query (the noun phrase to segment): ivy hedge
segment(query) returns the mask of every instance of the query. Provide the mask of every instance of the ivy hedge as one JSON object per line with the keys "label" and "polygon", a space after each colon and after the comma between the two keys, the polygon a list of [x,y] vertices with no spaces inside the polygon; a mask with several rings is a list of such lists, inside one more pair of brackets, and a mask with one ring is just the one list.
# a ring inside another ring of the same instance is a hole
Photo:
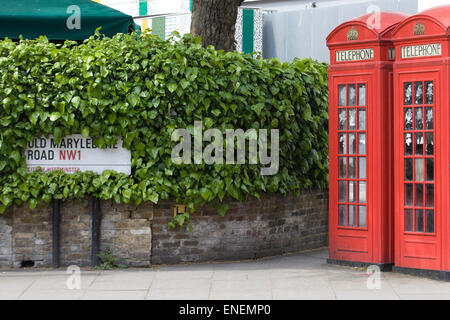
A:
{"label": "ivy hedge", "polygon": [[[228,207],[220,202],[227,196],[240,200],[266,192],[285,194],[315,187],[326,188],[328,177],[328,143],[327,66],[309,59],[295,60],[289,63],[281,63],[275,59],[264,60],[235,52],[216,51],[213,47],[201,48],[201,39],[186,35],[181,37],[175,33],[166,42],[152,35],[120,34],[112,38],[93,36],[80,44],[68,41],[63,44],[52,44],[45,38],[15,42],[7,39],[0,42],[0,213],[13,204],[28,203],[32,209],[42,200],[49,203],[52,199],[79,198],[90,195],[106,200],[112,198],[119,202],[140,202],[172,198],[187,205],[191,212],[196,204],[203,204],[217,200],[219,213],[223,215]],[[231,128],[280,129],[280,168],[275,176],[261,176],[260,165],[208,165],[204,164],[178,165],[171,162],[171,152],[176,142],[171,141],[171,134],[177,128],[192,129],[194,121],[203,120],[204,130],[211,127],[220,129]],[[132,152],[132,172],[130,176],[107,171],[100,175],[91,172],[68,174],[58,171],[49,173],[27,172],[24,153],[28,142],[36,137],[53,135],[57,144],[65,135],[80,134],[92,137],[98,147],[112,146],[120,135],[123,139],[123,146]],[[174,222],[181,225],[189,219],[189,213],[177,217]]]}

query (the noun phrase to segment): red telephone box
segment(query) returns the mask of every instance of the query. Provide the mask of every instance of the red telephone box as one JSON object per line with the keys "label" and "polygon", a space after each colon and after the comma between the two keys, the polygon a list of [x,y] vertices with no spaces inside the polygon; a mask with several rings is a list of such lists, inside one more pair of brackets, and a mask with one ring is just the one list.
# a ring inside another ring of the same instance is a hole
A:
{"label": "red telephone box", "polygon": [[450,58],[449,54],[450,26],[450,5],[431,9],[410,17],[397,26],[393,33],[397,59],[394,68],[394,84],[395,98],[394,103],[395,195],[395,269],[404,272],[416,272],[420,268],[425,273],[450,280],[450,161],[449,157],[450,99]]}
{"label": "red telephone box", "polygon": [[393,159],[392,141],[393,75],[394,49],[391,37],[392,31],[407,15],[389,12],[363,16],[340,25],[326,38],[331,55],[331,63],[329,69],[329,238],[329,263],[333,263],[360,266],[376,264],[385,269],[392,267],[393,259]]}

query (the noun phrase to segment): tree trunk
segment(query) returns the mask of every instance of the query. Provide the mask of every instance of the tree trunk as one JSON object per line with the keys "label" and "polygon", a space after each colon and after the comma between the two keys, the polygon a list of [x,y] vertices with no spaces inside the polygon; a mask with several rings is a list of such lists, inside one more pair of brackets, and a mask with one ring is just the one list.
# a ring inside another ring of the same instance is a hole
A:
{"label": "tree trunk", "polygon": [[212,45],[218,50],[222,49],[226,51],[231,51],[235,50],[235,27],[237,16],[238,8],[244,0],[193,0],[191,31],[192,36],[202,36],[202,44],[205,48],[208,45]]}

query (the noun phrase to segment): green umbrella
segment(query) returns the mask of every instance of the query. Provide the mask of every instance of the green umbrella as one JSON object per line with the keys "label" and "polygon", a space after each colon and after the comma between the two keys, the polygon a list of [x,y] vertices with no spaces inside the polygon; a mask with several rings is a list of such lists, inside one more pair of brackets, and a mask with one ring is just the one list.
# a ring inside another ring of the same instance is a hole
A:
{"label": "green umbrella", "polygon": [[132,17],[114,9],[89,0],[0,0],[0,38],[5,38],[18,39],[21,35],[27,39],[32,39],[44,36],[51,40],[83,40],[93,35],[96,29],[101,27],[100,33],[110,37],[118,33],[127,33],[133,30],[140,30],[140,27],[134,23]]}

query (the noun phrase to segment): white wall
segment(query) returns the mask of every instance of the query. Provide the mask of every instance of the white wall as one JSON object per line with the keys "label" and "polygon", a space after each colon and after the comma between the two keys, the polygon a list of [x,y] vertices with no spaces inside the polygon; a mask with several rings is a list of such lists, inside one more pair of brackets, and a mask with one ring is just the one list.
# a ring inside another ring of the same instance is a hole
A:
{"label": "white wall", "polygon": [[101,0],[97,2],[107,6],[108,6],[124,13],[132,16],[136,16],[139,15],[139,0]]}
{"label": "white wall", "polygon": [[419,12],[430,8],[442,5],[450,5],[450,0],[419,0],[418,7]]}

